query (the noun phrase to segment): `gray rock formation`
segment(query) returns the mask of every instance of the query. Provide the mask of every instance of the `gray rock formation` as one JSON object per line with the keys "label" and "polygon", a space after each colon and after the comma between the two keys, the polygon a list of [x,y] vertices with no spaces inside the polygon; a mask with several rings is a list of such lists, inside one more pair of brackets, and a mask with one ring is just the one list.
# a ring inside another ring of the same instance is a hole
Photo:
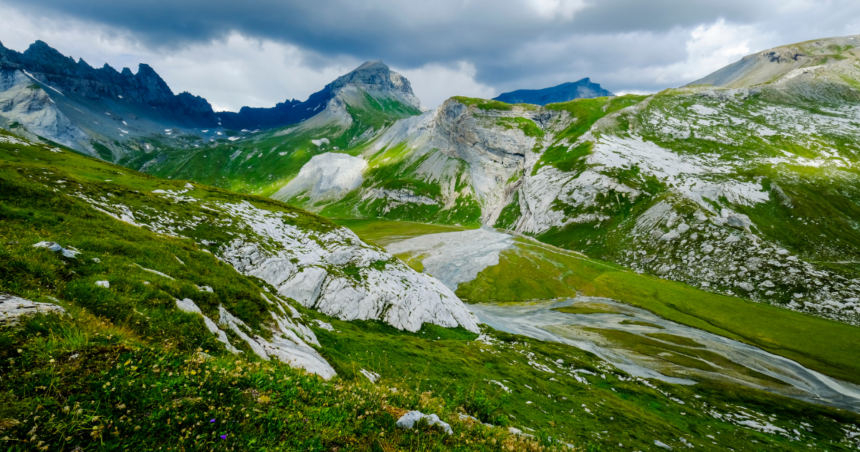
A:
{"label": "gray rock formation", "polygon": [[88,135],[70,120],[56,105],[47,91],[37,84],[35,80],[20,70],[0,69],[0,120],[5,119],[7,127],[16,123],[25,125],[30,133],[70,147],[85,150],[89,149]]}
{"label": "gray rock formation", "polygon": [[42,241],[32,246],[38,248],[44,248],[56,253],[60,253],[62,255],[67,258],[75,259],[80,252],[72,249],[65,248],[58,244],[54,242],[46,242]]}
{"label": "gray rock formation", "polygon": [[294,99],[280,103],[272,108],[257,108],[243,107],[238,113],[226,112],[216,113],[224,126],[236,129],[248,128],[253,129],[295,124],[313,117],[331,107],[330,103],[345,90],[358,88],[362,93],[367,93],[373,97],[393,99],[418,111],[422,110],[420,102],[413,92],[409,81],[401,75],[393,71],[381,61],[369,61],[325,86],[322,90],[311,95],[307,101],[301,102]]}
{"label": "gray rock formation", "polygon": [[419,411],[411,411],[400,417],[396,423],[397,428],[412,429],[419,421],[424,420],[430,425],[437,425],[448,434],[452,435],[453,431],[449,424],[442,421],[440,419],[436,414],[425,415]]}
{"label": "gray rock formation", "polygon": [[0,293],[0,329],[7,328],[13,328],[19,325],[25,318],[38,314],[54,314],[65,315],[66,311],[62,307],[52,304],[35,302],[7,294]]}
{"label": "gray rock formation", "polygon": [[161,77],[148,65],[141,63],[135,75],[126,67],[120,73],[106,63],[101,69],[95,69],[81,59],[76,62],[70,57],[66,57],[42,41],[37,41],[24,52],[20,53],[7,49],[0,44],[0,70],[9,69],[20,69],[42,83],[54,87],[63,92],[74,93],[88,99],[122,99],[126,101],[139,103],[171,113],[195,119],[203,124],[216,125],[217,120],[211,107],[205,99],[186,93],[175,95]]}
{"label": "gray rock formation", "polygon": [[381,61],[368,61],[351,72],[340,77],[326,87],[326,89],[335,92],[348,85],[357,86],[369,92],[378,92],[388,94],[396,98],[418,110],[422,110],[420,100],[414,95],[410,82],[404,77],[398,73],[391,71],[389,67]]}
{"label": "gray rock formation", "polygon": [[297,196],[307,197],[311,204],[332,199],[339,199],[362,184],[362,174],[367,165],[366,161],[361,157],[354,157],[346,154],[330,153],[325,153],[313,157],[300,171],[299,175],[271,197],[281,200],[288,200]]}

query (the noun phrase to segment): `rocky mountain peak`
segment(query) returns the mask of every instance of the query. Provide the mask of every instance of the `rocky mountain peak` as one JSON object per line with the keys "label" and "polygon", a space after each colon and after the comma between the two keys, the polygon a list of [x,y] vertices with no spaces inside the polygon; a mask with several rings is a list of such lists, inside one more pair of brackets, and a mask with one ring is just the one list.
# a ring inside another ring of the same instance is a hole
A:
{"label": "rocky mountain peak", "polygon": [[177,96],[151,66],[141,63],[136,74],[127,68],[119,72],[106,63],[100,68],[96,69],[81,58],[77,62],[71,57],[65,56],[43,41],[39,40],[29,46],[22,54],[0,46],[0,69],[22,69],[41,82],[65,92],[71,92],[90,99],[120,99],[152,106],[171,114],[176,114],[189,117],[194,123],[201,122],[206,125],[218,123],[209,103],[205,99],[185,93]]}
{"label": "rocky mountain peak", "polygon": [[22,55],[23,59],[29,64],[39,66],[53,66],[70,68],[74,68],[77,64],[73,58],[65,56],[55,49],[51,47],[43,41],[37,40],[24,51]]}
{"label": "rocky mountain peak", "polygon": [[414,97],[410,83],[405,77],[391,70],[385,63],[380,60],[366,62],[354,70],[338,78],[328,86],[334,92],[347,85],[355,85],[364,88],[369,87],[384,90],[392,90],[401,92]]}
{"label": "rocky mountain peak", "polygon": [[321,91],[311,94],[306,101],[289,100],[278,104],[272,108],[258,108],[244,107],[238,112],[221,112],[217,114],[225,127],[240,128],[259,128],[279,126],[297,123],[310,118],[325,110],[330,100],[342,94],[345,88],[353,87],[373,97],[383,96],[393,98],[416,109],[421,110],[420,102],[413,92],[409,81],[401,75],[393,71],[381,60],[369,61],[325,86]]}
{"label": "rocky mountain peak", "polygon": [[13,50],[8,49],[3,46],[2,42],[0,42],[0,69],[17,68],[18,66],[18,53]]}

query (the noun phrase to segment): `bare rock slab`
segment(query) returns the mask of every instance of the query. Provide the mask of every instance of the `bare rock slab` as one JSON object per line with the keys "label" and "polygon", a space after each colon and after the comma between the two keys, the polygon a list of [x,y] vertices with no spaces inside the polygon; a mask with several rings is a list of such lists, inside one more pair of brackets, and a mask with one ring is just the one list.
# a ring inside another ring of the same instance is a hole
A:
{"label": "bare rock slab", "polygon": [[16,327],[21,323],[24,318],[39,314],[56,314],[65,315],[66,311],[61,307],[53,304],[35,302],[7,294],[0,294],[0,329]]}

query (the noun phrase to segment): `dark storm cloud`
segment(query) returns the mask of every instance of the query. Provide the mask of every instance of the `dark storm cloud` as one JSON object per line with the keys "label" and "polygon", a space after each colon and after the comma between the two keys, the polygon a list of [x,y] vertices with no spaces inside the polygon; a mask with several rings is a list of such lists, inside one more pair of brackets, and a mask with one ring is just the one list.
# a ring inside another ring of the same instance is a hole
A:
{"label": "dark storm cloud", "polygon": [[[435,0],[431,2],[396,0],[158,0],[118,2],[114,0],[0,0],[0,13],[4,4],[35,16],[71,18],[125,32],[147,47],[170,53],[199,44],[218,42],[236,31],[246,37],[295,45],[304,51],[303,65],[320,68],[331,65],[331,61],[381,59],[400,69],[415,69],[432,63],[452,67],[465,60],[476,68],[475,80],[501,91],[517,88],[537,88],[589,76],[612,90],[655,90],[691,81],[684,77],[700,77],[690,69],[692,52],[702,52],[702,61],[729,63],[713,56],[720,53],[720,42],[747,40],[750,52],[771,46],[831,35],[859,33],[850,26],[860,26],[860,3],[855,0]],[[701,27],[712,27],[705,37],[691,45],[691,33]],[[736,47],[732,59],[740,58]],[[745,32],[744,38],[733,35]]]}
{"label": "dark storm cloud", "polygon": [[[675,28],[692,26],[722,17],[734,22],[744,22],[756,19],[763,11],[762,2],[731,0],[700,2],[664,0],[608,0],[589,2],[568,21],[551,12],[553,3],[565,9],[566,0],[438,0],[431,2],[383,0],[257,0],[253,1],[195,0],[159,0],[118,2],[113,0],[8,0],[8,4],[43,14],[59,14],[128,29],[149,45],[172,47],[221,38],[231,31],[238,31],[244,35],[291,43],[324,55],[346,54],[362,59],[382,57],[394,64],[410,67],[419,66],[429,61],[502,58],[511,50],[538,37],[558,39],[573,35],[626,33],[638,31],[661,33]],[[540,4],[547,5],[547,14],[540,14]]]}

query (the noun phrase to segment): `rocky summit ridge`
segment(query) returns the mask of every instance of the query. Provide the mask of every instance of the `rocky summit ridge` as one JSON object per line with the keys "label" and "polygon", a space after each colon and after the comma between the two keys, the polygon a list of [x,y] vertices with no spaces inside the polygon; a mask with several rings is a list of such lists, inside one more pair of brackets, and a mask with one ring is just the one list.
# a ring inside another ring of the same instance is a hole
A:
{"label": "rocky summit ridge", "polygon": [[304,101],[292,99],[268,108],[243,107],[239,112],[214,112],[207,100],[186,92],[175,94],[150,65],[140,64],[136,74],[126,67],[120,72],[106,64],[101,68],[94,68],[84,61],[65,56],[42,41],[37,41],[22,53],[0,46],[1,109],[0,123],[33,140],[49,140],[109,161],[120,161],[166,147],[187,149],[207,144],[236,141],[261,131],[303,123],[314,117],[319,118],[308,123],[311,129],[330,125],[344,132],[351,127],[356,111],[383,110],[364,117],[353,129],[356,139],[369,129],[378,129],[381,124],[421,112],[421,104],[412,91],[409,81],[380,61],[368,62],[327,85]]}
{"label": "rocky summit ridge", "polygon": [[107,64],[100,68],[94,68],[81,58],[76,62],[70,57],[66,57],[43,41],[37,41],[22,53],[5,48],[0,43],[0,70],[21,70],[38,80],[63,92],[72,92],[89,99],[110,98],[135,102],[163,110],[167,112],[192,118],[197,121],[214,125],[217,121],[211,106],[205,99],[186,92],[175,95],[164,80],[149,65],[141,63],[136,74],[126,67],[120,72]]}
{"label": "rocky summit ridge", "polygon": [[310,95],[307,101],[302,102],[293,100],[278,104],[272,108],[257,108],[243,107],[238,113],[222,112],[217,114],[225,127],[236,129],[256,129],[294,124],[308,119],[318,114],[327,107],[329,102],[345,89],[352,87],[368,93],[373,97],[392,97],[416,109],[421,110],[420,100],[413,93],[410,82],[403,76],[393,71],[381,61],[368,61],[352,71],[336,79],[321,90]]}

